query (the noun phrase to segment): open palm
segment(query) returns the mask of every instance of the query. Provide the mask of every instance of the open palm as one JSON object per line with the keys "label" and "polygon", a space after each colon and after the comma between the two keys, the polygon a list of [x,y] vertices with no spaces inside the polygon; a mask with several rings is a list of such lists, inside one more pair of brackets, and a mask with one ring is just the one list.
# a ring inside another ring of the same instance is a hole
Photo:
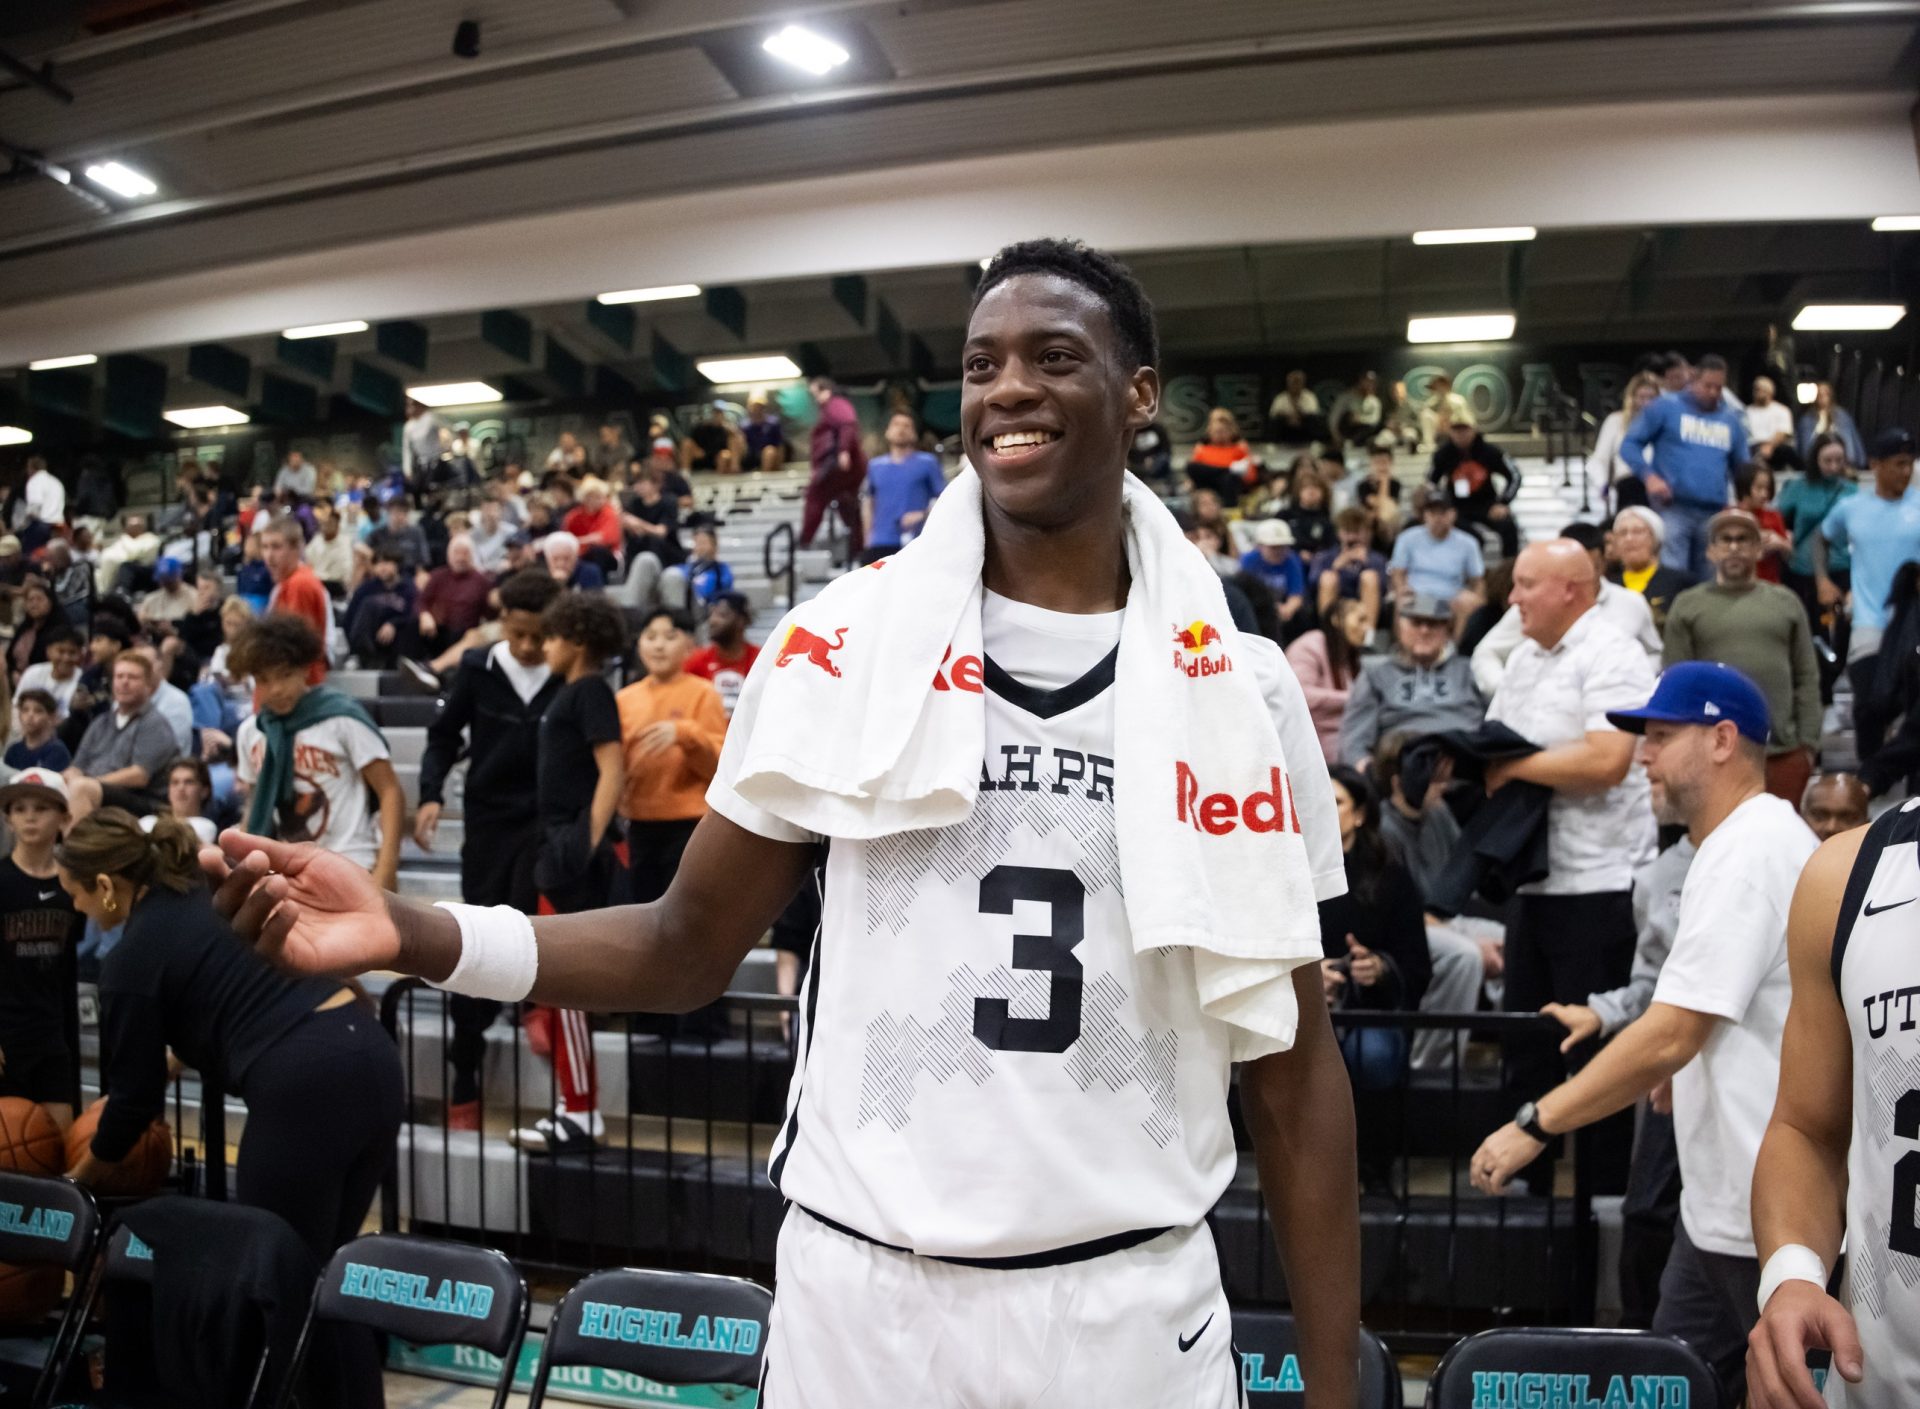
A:
{"label": "open palm", "polygon": [[216,885],[215,903],[241,936],[283,966],[305,973],[344,976],[394,966],[401,944],[384,895],[364,868],[311,844],[291,845],[232,830],[221,835],[219,847],[202,850],[201,865]]}

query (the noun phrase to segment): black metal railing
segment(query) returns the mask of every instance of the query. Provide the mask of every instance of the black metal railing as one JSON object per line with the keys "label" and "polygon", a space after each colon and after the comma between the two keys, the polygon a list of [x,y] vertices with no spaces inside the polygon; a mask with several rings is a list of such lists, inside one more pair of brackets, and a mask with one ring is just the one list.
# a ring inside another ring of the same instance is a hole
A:
{"label": "black metal railing", "polygon": [[[405,979],[384,994],[383,1019],[401,1047],[411,1111],[380,1207],[383,1228],[470,1239],[502,1248],[533,1275],[571,1276],[610,1264],[738,1273],[770,1281],[783,1204],[765,1171],[784,1114],[795,999],[766,994],[730,993],[696,1025],[634,1014],[595,1019],[605,1140],[590,1154],[529,1156],[511,1148],[505,1132],[555,1108],[552,1072],[525,1052],[525,1036],[504,1022],[491,1028],[478,1077],[480,1130],[450,1130],[445,1119],[452,1016],[443,996]],[[1491,1199],[1472,1190],[1466,1167],[1474,1149],[1513,1109],[1501,1050],[1513,1040],[1565,1034],[1553,1021],[1533,1015],[1337,1012],[1336,1029],[1350,1046],[1368,1032],[1398,1040],[1402,1054],[1384,1082],[1356,1091],[1364,1158],[1380,1171],[1361,1198],[1365,1319],[1401,1352],[1439,1351],[1462,1335],[1497,1323],[1590,1324],[1593,1318],[1595,1242],[1584,1140],[1554,1157],[1538,1190]],[[1211,1216],[1228,1296],[1239,1306],[1285,1306],[1290,1300],[1243,1128],[1240,1171]],[[1404,1056],[1417,1032],[1458,1032],[1438,1068],[1414,1069]]]}
{"label": "black metal railing", "polygon": [[[791,609],[797,602],[797,542],[792,523],[780,522],[769,530],[763,542],[763,565],[766,575],[770,581],[785,577],[785,601],[787,609]],[[776,567],[775,546],[783,542],[785,549],[785,560]]]}

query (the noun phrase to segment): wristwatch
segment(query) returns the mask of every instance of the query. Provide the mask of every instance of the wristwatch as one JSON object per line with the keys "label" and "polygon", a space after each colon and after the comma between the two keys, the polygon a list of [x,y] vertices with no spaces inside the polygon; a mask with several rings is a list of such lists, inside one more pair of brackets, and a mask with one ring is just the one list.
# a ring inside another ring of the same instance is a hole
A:
{"label": "wristwatch", "polygon": [[1513,1122],[1517,1127],[1531,1138],[1544,1144],[1550,1143],[1553,1138],[1540,1124],[1537,1104],[1531,1100],[1522,1105],[1513,1117]]}

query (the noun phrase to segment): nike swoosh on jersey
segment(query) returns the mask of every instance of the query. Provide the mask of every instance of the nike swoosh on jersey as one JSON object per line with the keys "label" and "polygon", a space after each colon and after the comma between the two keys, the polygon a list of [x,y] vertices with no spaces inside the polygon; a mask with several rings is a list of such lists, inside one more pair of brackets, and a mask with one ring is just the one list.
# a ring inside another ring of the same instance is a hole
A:
{"label": "nike swoosh on jersey", "polygon": [[1178,1337],[1179,1352],[1185,1353],[1191,1350],[1209,1327],[1213,1318],[1211,1313],[1200,1329],[1190,1337]]}
{"label": "nike swoosh on jersey", "polygon": [[44,901],[51,900],[59,892],[56,890],[43,893],[37,893],[39,900]]}
{"label": "nike swoosh on jersey", "polygon": [[1865,916],[1870,917],[1901,906],[1912,903],[1920,897],[1910,897],[1903,900],[1877,906],[1870,902],[1863,907]]}

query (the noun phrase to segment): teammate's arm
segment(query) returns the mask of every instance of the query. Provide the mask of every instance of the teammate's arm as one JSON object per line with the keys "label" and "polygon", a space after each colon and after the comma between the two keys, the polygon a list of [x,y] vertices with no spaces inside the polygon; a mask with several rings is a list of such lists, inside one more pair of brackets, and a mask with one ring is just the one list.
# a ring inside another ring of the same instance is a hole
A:
{"label": "teammate's arm", "polygon": [[[814,847],[763,838],[711,812],[698,825],[670,888],[658,902],[534,920],[539,959],[531,1001],[589,1011],[686,1012],[710,1002],[722,994],[749,949],[765,934],[808,874]],[[460,959],[461,937],[453,917],[446,910],[380,891],[365,870],[312,844],[292,845],[230,830],[202,854],[202,865],[220,886],[215,901],[245,938],[257,937],[266,954],[301,972],[341,975],[386,968],[442,982]]]}
{"label": "teammate's arm", "polygon": [[[1785,1027],[1777,1102],[1756,1163],[1752,1196],[1755,1243],[1762,1267],[1777,1249],[1792,1243],[1809,1247],[1831,1268],[1842,1244],[1852,1105],[1851,1036],[1830,972],[1832,943],[1846,885],[1865,832],[1856,830],[1825,842],[1802,872],[1790,909],[1788,937],[1793,1000]],[[1774,1291],[1749,1337],[1748,1386],[1753,1409],[1821,1409],[1823,1402],[1805,1365],[1806,1350],[1816,1346],[1831,1349],[1842,1376],[1858,1383],[1862,1368],[1857,1330],[1849,1312],[1822,1287],[1791,1279]]]}
{"label": "teammate's arm", "polygon": [[1317,964],[1305,964],[1292,972],[1300,1025],[1292,1048],[1245,1065],[1240,1073],[1243,1108],[1255,1148],[1260,1184],[1290,1286],[1313,1291],[1293,1298],[1307,1409],[1349,1409],[1356,1401],[1357,1346],[1360,1315],[1356,1137],[1350,1081],[1328,1020]]}

